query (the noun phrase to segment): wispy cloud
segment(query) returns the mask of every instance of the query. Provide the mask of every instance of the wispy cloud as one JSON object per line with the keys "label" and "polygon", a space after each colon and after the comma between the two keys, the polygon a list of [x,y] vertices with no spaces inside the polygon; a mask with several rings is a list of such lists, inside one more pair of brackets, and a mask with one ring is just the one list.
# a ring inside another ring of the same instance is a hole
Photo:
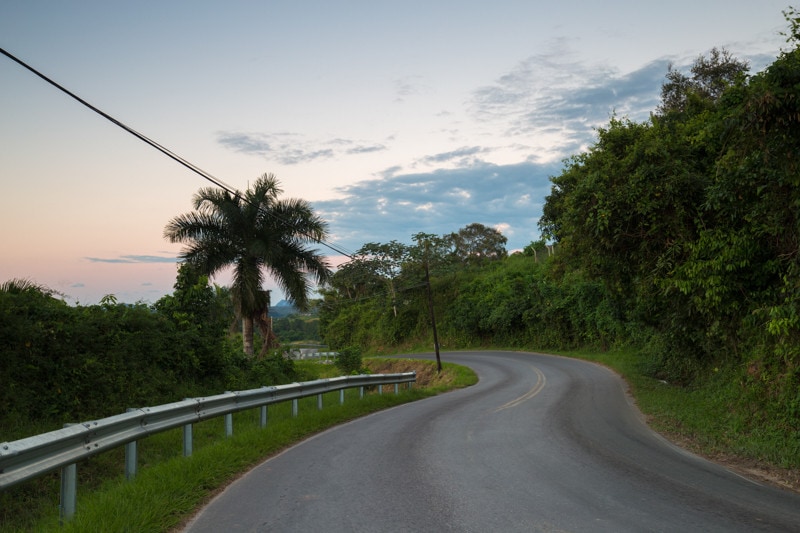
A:
{"label": "wispy cloud", "polygon": [[367,145],[355,146],[346,150],[346,153],[351,154],[361,154],[377,152],[386,150],[386,146],[381,144],[375,144],[373,145]]}
{"label": "wispy cloud", "polygon": [[420,161],[426,164],[439,164],[456,160],[462,163],[460,166],[466,166],[464,163],[468,162],[472,156],[489,151],[489,149],[476,146],[464,147],[453,151],[445,152],[423,157]]}
{"label": "wispy cloud", "polygon": [[[491,141],[519,154],[525,162],[503,165],[491,164],[482,159],[496,150],[491,146],[472,145],[419,157],[409,168],[424,166],[436,170],[410,173],[399,165],[388,168],[371,180],[366,180],[338,189],[341,199],[315,202],[315,207],[330,224],[334,242],[353,250],[370,241],[387,242],[393,239],[408,243],[412,235],[421,231],[439,234],[453,232],[475,221],[500,229],[509,240],[508,249],[520,249],[539,236],[538,223],[545,198],[550,192],[550,177],[561,173],[561,158],[581,151],[594,140],[597,126],[605,125],[613,113],[636,120],[646,120],[658,103],[661,87],[669,62],[666,58],[653,61],[630,73],[622,74],[609,67],[591,66],[571,58],[569,53],[559,49],[528,58],[490,85],[476,89],[468,105],[472,118],[496,130],[499,123],[506,136]],[[541,157],[537,141],[545,136],[552,152],[549,157]]]}
{"label": "wispy cloud", "polygon": [[469,107],[473,117],[479,121],[503,124],[508,137],[544,138],[553,151],[562,154],[580,150],[593,135],[594,128],[607,123],[611,115],[626,116],[636,121],[646,120],[659,101],[660,89],[670,61],[666,58],[657,59],[632,72],[622,73],[609,66],[593,65],[573,59],[568,49],[559,49],[529,57],[490,85],[478,88],[473,94]]}
{"label": "wispy cloud", "polygon": [[424,82],[423,76],[413,75],[411,76],[405,76],[394,81],[395,86],[396,102],[403,102],[408,98],[417,95],[425,93],[430,91],[430,89]]}
{"label": "wispy cloud", "polygon": [[513,165],[493,165],[482,161],[468,167],[394,176],[360,182],[338,189],[344,196],[340,199],[314,202],[315,210],[329,222],[333,242],[353,251],[367,242],[411,241],[411,236],[419,232],[441,234],[453,232],[473,222],[500,228],[509,239],[509,249],[522,248],[540,235],[537,226],[544,198],[550,191],[549,178],[559,172],[560,165],[550,164],[521,163]]}
{"label": "wispy cloud", "polygon": [[[596,127],[606,125],[612,115],[627,117],[635,121],[646,121],[660,102],[661,88],[670,65],[686,73],[697,57],[659,57],[630,72],[622,72],[608,65],[591,64],[577,59],[564,41],[556,41],[549,51],[528,57],[493,83],[476,89],[468,103],[469,110],[474,120],[504,127],[505,135],[512,138],[544,139],[555,157],[579,152],[594,138]],[[757,72],[774,59],[767,54],[754,54],[740,58],[748,61],[753,72]]]}
{"label": "wispy cloud", "polygon": [[217,137],[217,142],[228,149],[238,152],[261,157],[286,165],[296,165],[337,158],[346,155],[359,155],[382,151],[388,148],[382,143],[369,142],[338,138],[322,141],[307,138],[299,134],[287,132],[274,133],[242,132],[218,132]]}
{"label": "wispy cloud", "polygon": [[169,257],[146,255],[124,255],[114,258],[108,258],[86,257],[89,262],[104,263],[127,264],[136,263],[175,263],[179,260],[174,257]]}
{"label": "wispy cloud", "polygon": [[[687,71],[694,58],[658,58],[632,71],[623,73],[608,65],[592,65],[577,59],[561,41],[546,52],[528,57],[492,83],[476,89],[466,104],[471,118],[491,133],[492,145],[472,144],[403,161],[374,174],[376,179],[364,180],[338,189],[339,199],[314,202],[315,210],[329,222],[333,243],[353,251],[367,242],[409,241],[417,232],[450,233],[474,222],[497,228],[507,236],[509,249],[520,249],[539,236],[538,223],[546,196],[550,193],[550,177],[561,173],[563,158],[586,149],[596,138],[596,127],[607,125],[611,115],[625,116],[635,121],[646,121],[659,104],[661,88],[670,64]],[[289,133],[269,134],[230,133],[219,134],[219,142],[232,149],[289,164],[390,150],[384,143],[338,139],[320,142]],[[424,91],[421,80],[411,77],[396,81],[398,101]],[[519,155],[522,162],[515,164],[492,164],[485,160],[500,149]]]}

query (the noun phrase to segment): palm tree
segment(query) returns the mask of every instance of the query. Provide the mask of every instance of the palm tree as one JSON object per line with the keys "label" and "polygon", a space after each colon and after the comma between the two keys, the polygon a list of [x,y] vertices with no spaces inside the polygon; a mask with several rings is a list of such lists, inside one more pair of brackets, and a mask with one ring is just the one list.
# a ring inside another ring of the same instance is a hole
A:
{"label": "palm tree", "polygon": [[0,284],[0,292],[12,294],[35,293],[39,293],[46,296],[59,296],[64,297],[63,294],[46,286],[25,278],[15,278]]}
{"label": "palm tree", "polygon": [[214,188],[200,189],[193,199],[194,211],[173,218],[165,227],[164,235],[169,241],[188,244],[179,254],[181,259],[191,263],[206,275],[213,276],[227,267],[233,266],[233,281],[231,291],[237,312],[241,316],[244,350],[249,355],[253,355],[253,319],[263,318],[269,304],[269,292],[262,289],[262,283],[268,273],[298,309],[307,310],[311,278],[318,284],[325,282],[331,273],[327,263],[317,250],[308,248],[307,244],[323,241],[327,235],[327,224],[314,213],[307,201],[296,199],[277,199],[282,192],[275,175],[265,173],[244,193]]}

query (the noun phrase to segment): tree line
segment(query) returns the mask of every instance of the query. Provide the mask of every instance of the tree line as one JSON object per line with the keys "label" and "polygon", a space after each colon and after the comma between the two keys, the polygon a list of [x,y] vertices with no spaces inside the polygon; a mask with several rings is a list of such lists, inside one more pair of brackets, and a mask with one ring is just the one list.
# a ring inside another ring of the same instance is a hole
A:
{"label": "tree line", "polygon": [[186,264],[181,264],[173,293],[153,303],[119,304],[113,296],[106,296],[98,305],[70,306],[54,291],[26,280],[11,280],[0,285],[0,404],[0,426],[5,433],[34,421],[50,423],[57,427],[64,423],[119,414],[130,408],[171,402],[187,397],[201,396],[297,380],[298,376],[290,361],[272,355],[260,358],[246,357],[241,348],[241,336],[230,332],[234,319],[233,304],[228,290],[208,283],[208,279]]}
{"label": "tree line", "polygon": [[[420,265],[431,260],[435,315],[443,346],[453,348],[486,345],[543,349],[547,348],[632,346],[638,349],[642,371],[668,383],[693,386],[713,375],[725,374],[740,404],[753,420],[772,418],[794,433],[800,425],[800,116],[800,16],[792,9],[786,12],[788,47],[763,71],[750,75],[748,65],[721,48],[699,57],[687,74],[670,67],[663,82],[660,106],[642,123],[615,116],[599,131],[590,149],[567,159],[561,173],[551,178],[552,186],[539,223],[545,241],[530,244],[522,254],[471,254],[467,248],[457,250],[453,236],[415,236],[413,245],[369,243],[359,250],[356,259],[333,275],[321,308],[321,333],[331,346],[358,345],[378,352],[432,343]],[[557,245],[554,257],[544,252],[545,242]]]}
{"label": "tree line", "polygon": [[[533,242],[522,251],[508,255],[505,238],[495,229],[473,223],[455,233],[441,235],[416,234],[411,245],[396,242],[366,244],[356,252],[352,260],[334,273],[322,293],[323,299],[319,306],[320,330],[323,340],[335,350],[353,347],[372,353],[384,353],[433,345],[432,324],[436,322],[442,345],[446,350],[484,346],[572,348],[588,344],[608,348],[617,338],[621,323],[608,307],[603,284],[580,272],[560,273],[552,250],[542,241]],[[457,236],[472,235],[470,246],[463,249]],[[430,312],[428,297],[433,297],[434,311]]]}
{"label": "tree line", "polygon": [[[324,282],[330,275],[329,267],[318,251],[308,245],[325,239],[327,227],[304,200],[278,198],[282,191],[276,177],[265,173],[245,192],[203,188],[194,196],[194,211],[172,218],[163,231],[169,241],[184,243],[174,292],[152,304],[119,304],[111,294],[94,306],[68,306],[55,291],[27,280],[9,280],[0,287],[0,403],[5,407],[0,414],[0,427],[10,427],[33,420],[70,420],[116,414],[128,407],[164,403],[182,397],[215,394],[226,389],[240,389],[297,380],[293,364],[275,351],[279,344],[272,328],[269,293],[261,287],[267,273],[276,281],[299,310],[308,309],[311,284]],[[210,285],[209,278],[230,266],[233,270],[233,283],[229,289]],[[241,336],[234,334],[231,328],[241,324]],[[261,347],[256,353],[254,339],[260,339]]]}

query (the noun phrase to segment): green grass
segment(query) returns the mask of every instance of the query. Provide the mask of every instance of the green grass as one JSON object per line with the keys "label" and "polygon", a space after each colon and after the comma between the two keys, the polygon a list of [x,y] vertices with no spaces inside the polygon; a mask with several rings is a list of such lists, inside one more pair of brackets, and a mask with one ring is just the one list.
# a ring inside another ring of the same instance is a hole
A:
{"label": "green grass", "polygon": [[[401,385],[401,394],[396,397],[390,387],[382,395],[370,394],[359,400],[357,389],[347,391],[344,407],[339,405],[338,391],[324,396],[324,410],[317,411],[316,397],[301,399],[298,419],[292,419],[290,402],[269,407],[268,428],[258,428],[257,409],[234,415],[234,437],[225,439],[223,418],[218,418],[195,425],[193,457],[182,458],[182,431],[175,430],[150,437],[139,442],[139,473],[133,482],[123,480],[123,452],[120,448],[78,464],[79,479],[77,512],[73,520],[63,527],[58,526],[58,474],[53,474],[0,493],[0,531],[168,531],[180,525],[220,487],[268,456],[326,428],[378,410],[475,383],[478,378],[468,368],[444,362],[448,379],[425,389],[416,388],[408,391]],[[615,370],[626,380],[639,407],[654,428],[698,453],[713,458],[725,457],[728,463],[733,456],[785,469],[783,480],[789,482],[800,467],[800,434],[764,422],[758,425],[741,409],[740,390],[726,370],[716,370],[701,385],[690,388],[679,387],[642,375],[638,353],[630,348],[604,352],[588,351],[557,352],[562,355],[598,362]],[[297,367],[305,379],[337,376],[340,372],[333,366],[299,361]]]}
{"label": "green grass", "polygon": [[[393,386],[386,387],[382,395],[372,391],[360,399],[358,389],[346,390],[344,405],[339,405],[339,391],[323,395],[323,410],[317,410],[317,396],[299,400],[299,417],[291,417],[291,402],[270,406],[267,428],[259,428],[257,408],[234,414],[234,435],[230,438],[225,437],[224,422],[221,417],[194,425],[193,455],[187,459],[182,456],[182,429],[177,429],[158,434],[138,442],[139,470],[135,479],[127,482],[123,475],[123,450],[118,448],[77,465],[79,476],[77,510],[72,520],[60,526],[58,514],[59,477],[57,473],[20,485],[0,494],[0,531],[119,532],[144,532],[169,531],[179,526],[219,489],[240,474],[275,453],[329,427],[386,408],[431,396],[447,390],[476,383],[477,378],[471,370],[447,363],[444,368],[448,379],[426,388],[400,386],[400,394],[395,396]],[[339,374],[328,365],[318,369],[311,367],[304,369],[309,373],[316,370],[326,377]]]}

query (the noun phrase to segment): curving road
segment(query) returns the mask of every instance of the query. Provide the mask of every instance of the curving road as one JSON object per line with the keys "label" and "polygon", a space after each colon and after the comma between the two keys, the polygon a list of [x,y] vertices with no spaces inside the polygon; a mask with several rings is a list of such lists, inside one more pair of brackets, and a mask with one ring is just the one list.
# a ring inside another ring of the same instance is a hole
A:
{"label": "curving road", "polygon": [[265,462],[226,489],[191,521],[186,532],[254,531],[429,532],[694,531],[800,531],[800,495],[753,482],[677,448],[647,428],[626,395],[624,382],[604,367],[577,360],[544,355],[507,352],[460,352],[443,354],[443,359],[472,367],[481,378],[477,385],[368,416],[325,432]]}

